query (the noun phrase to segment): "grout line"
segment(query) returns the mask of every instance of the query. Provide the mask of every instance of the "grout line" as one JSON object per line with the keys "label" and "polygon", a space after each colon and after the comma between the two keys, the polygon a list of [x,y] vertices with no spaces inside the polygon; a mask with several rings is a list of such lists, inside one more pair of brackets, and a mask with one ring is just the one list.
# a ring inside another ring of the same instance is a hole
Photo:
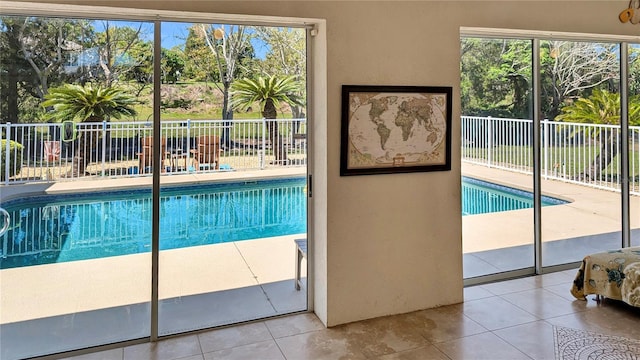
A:
{"label": "grout line", "polygon": [[259,287],[275,313],[278,313],[278,311],[275,307],[265,289],[258,279],[258,276],[256,275],[246,259],[237,245],[237,242],[233,242],[234,246],[237,250],[244,262],[254,278],[256,282],[256,283]]}

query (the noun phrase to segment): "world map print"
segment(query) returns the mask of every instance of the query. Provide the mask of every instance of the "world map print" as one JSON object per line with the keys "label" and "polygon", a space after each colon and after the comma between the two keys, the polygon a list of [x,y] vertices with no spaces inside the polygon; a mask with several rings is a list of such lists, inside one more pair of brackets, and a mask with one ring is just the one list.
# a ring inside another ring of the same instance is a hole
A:
{"label": "world map print", "polygon": [[446,160],[447,102],[446,94],[430,93],[379,93],[351,92],[349,98],[349,132],[348,165],[350,169],[444,164]]}

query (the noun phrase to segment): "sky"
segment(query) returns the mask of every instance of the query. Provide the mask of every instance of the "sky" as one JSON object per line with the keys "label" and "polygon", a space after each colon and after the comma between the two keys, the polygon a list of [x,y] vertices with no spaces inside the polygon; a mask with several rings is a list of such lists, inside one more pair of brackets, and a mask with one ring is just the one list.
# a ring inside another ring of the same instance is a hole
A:
{"label": "sky", "polygon": [[[178,46],[183,47],[189,32],[188,29],[193,25],[192,23],[178,22],[172,22],[164,21],[161,25],[162,33],[161,35],[162,47],[169,49]],[[255,51],[255,56],[260,59],[264,59],[268,50],[267,46],[261,41],[255,39],[251,40]],[[142,30],[144,40],[153,40],[153,27],[152,23],[145,23]],[[128,26],[137,29],[140,24],[139,22],[116,21],[112,21],[109,23],[113,26]],[[95,30],[99,32],[104,30],[104,22],[100,20],[96,20],[94,23]]]}

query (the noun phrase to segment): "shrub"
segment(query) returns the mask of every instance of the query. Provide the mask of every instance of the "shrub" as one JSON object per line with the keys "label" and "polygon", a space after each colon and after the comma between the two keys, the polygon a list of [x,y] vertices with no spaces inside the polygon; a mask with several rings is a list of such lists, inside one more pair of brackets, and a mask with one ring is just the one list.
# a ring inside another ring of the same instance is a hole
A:
{"label": "shrub", "polygon": [[14,141],[10,140],[9,147],[9,158],[7,162],[6,141],[8,140],[0,140],[0,180],[5,181],[6,171],[5,167],[8,162],[9,168],[9,177],[13,177],[20,172],[22,164],[23,149],[23,145]]}

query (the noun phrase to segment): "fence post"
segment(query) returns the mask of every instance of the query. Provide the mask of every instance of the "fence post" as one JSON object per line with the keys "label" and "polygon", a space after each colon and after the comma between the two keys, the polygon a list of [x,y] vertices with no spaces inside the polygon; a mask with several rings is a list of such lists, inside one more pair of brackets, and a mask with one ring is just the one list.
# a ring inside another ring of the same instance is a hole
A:
{"label": "fence post", "polygon": [[191,120],[187,118],[187,130],[186,128],[187,134],[186,132],[187,144],[186,154],[185,167],[187,172],[192,172],[192,166],[194,172],[196,167],[193,167],[193,162],[192,161],[190,165],[191,153],[191,137],[190,133],[191,125]]}
{"label": "fence post", "polygon": [[5,179],[5,184],[8,185],[9,183],[9,178],[10,170],[9,172],[10,162],[10,149],[11,131],[10,133],[11,127],[11,122],[7,122],[6,124],[5,137],[6,138],[5,145]]}
{"label": "fence post", "polygon": [[102,125],[102,133],[103,131],[102,138],[102,176],[105,176],[106,168],[106,130],[107,122],[103,120]]}
{"label": "fence post", "polygon": [[265,165],[266,145],[266,119],[262,117],[262,133],[261,150],[259,150],[258,155],[259,165],[260,169],[264,169]]}
{"label": "fence post", "polygon": [[487,120],[488,126],[487,133],[487,158],[488,166],[491,167],[492,165],[492,152],[493,142],[492,140],[493,136],[492,121],[492,117],[488,115]]}
{"label": "fence post", "polygon": [[549,178],[548,170],[549,170],[548,162],[549,158],[549,139],[550,135],[549,128],[549,123],[548,119],[543,119],[542,123],[543,125],[543,130],[541,135],[543,136],[543,146],[544,176],[545,180]]}

